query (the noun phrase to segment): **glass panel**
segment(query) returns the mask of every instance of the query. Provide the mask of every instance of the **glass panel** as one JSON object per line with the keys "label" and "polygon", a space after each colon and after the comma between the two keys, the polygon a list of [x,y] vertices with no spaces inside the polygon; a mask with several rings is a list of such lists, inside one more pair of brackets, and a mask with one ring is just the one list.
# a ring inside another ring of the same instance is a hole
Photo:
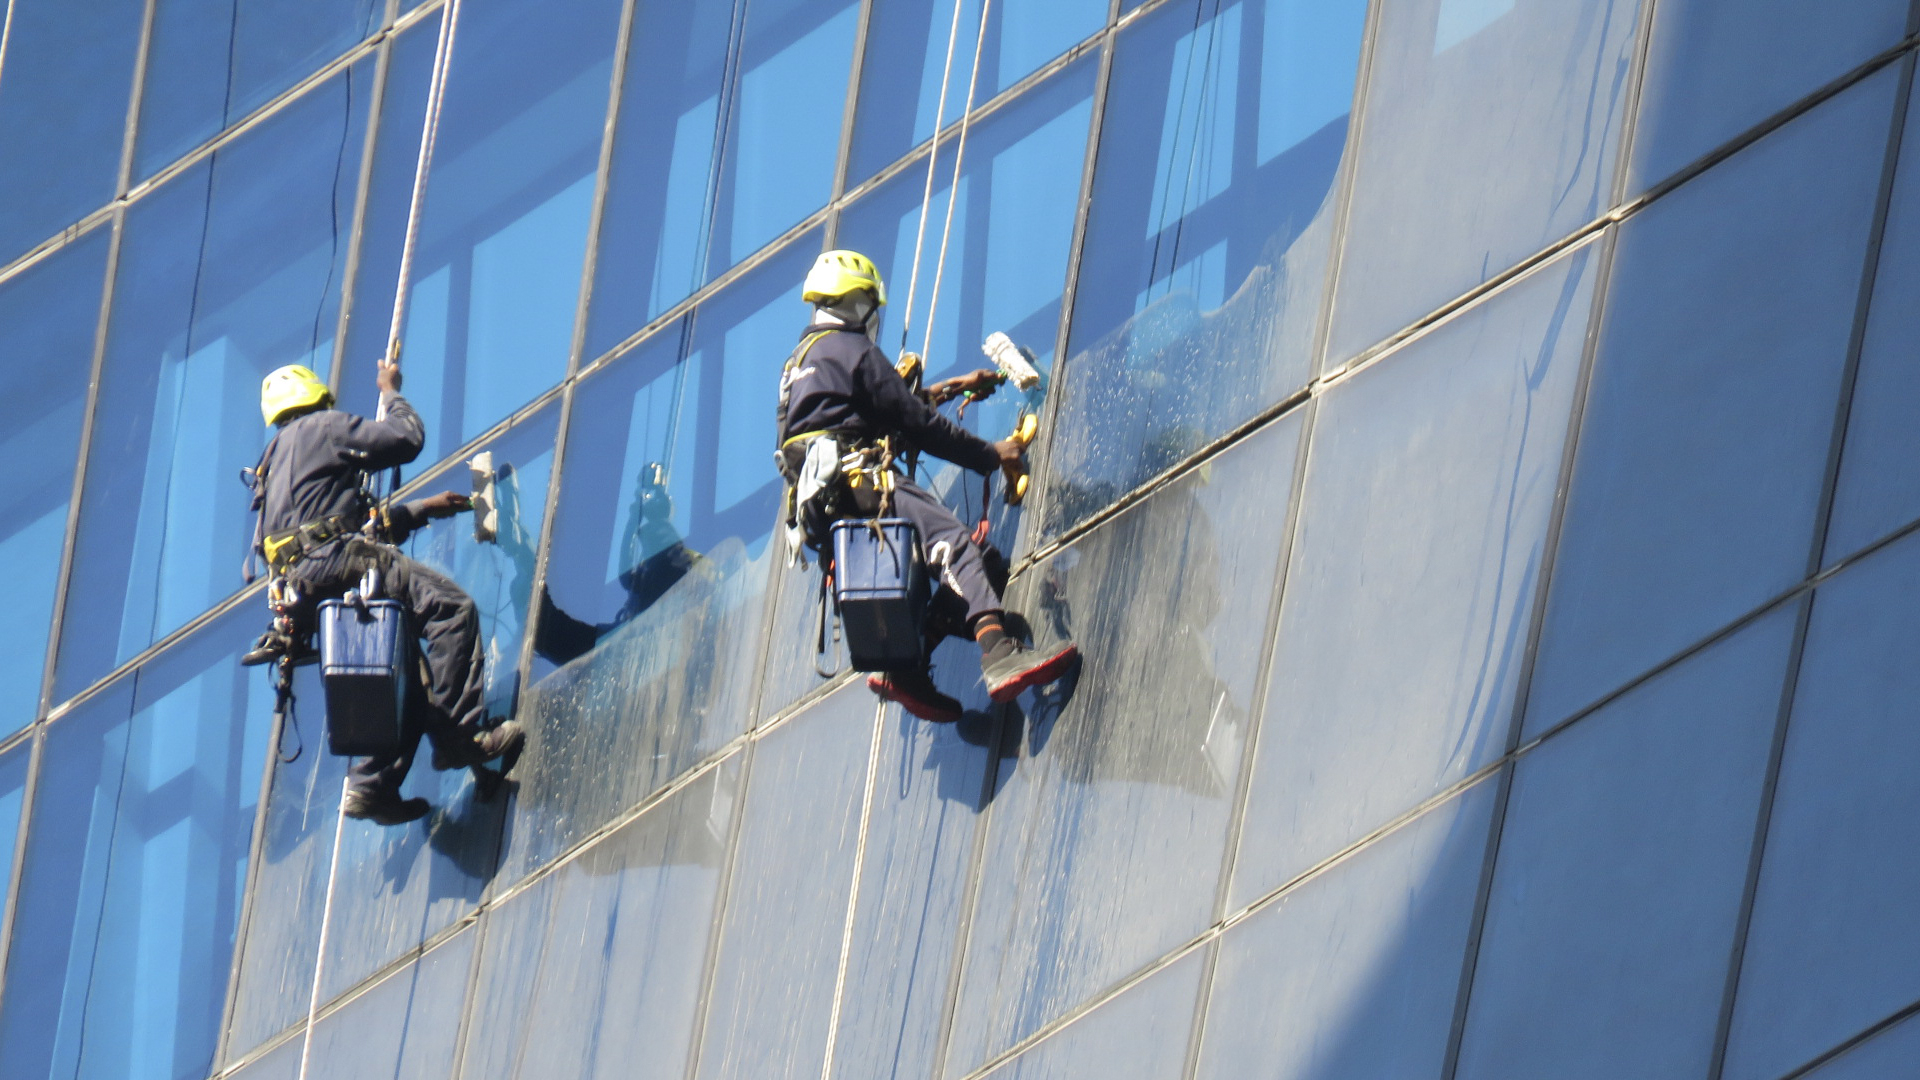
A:
{"label": "glass panel", "polygon": [[[933,136],[936,127],[957,124],[966,105],[977,49],[980,67],[973,94],[976,107],[1106,25],[1107,0],[996,0],[981,41],[980,0],[908,0],[873,5],[864,50],[848,183],[856,184]],[[946,76],[944,112],[940,112],[943,72]],[[1077,185],[1079,169],[1071,172]],[[960,5],[956,26],[955,3]]]}
{"label": "glass panel", "polygon": [[1284,527],[1302,424],[1297,414],[1269,426],[1201,469],[1195,470],[1016,580],[1008,606],[1027,615],[1037,639],[1075,638],[1085,666],[1008,717],[1025,748],[1000,769],[949,1062],[956,1071],[975,1067],[1199,932],[1211,923],[1259,671],[1264,656],[1279,558],[1274,538]]}
{"label": "glass panel", "polygon": [[846,917],[856,865],[855,852],[871,740],[880,718],[875,700],[862,686],[848,686],[775,730],[755,746],[747,775],[749,782],[711,987],[697,1075],[701,1077],[754,1078],[814,1075],[822,1071]]}
{"label": "glass panel", "polygon": [[988,1075],[996,1080],[1177,1080],[1183,1070],[1205,954],[1197,950],[1042,1042]]}
{"label": "glass panel", "polygon": [[76,6],[68,0],[11,0],[3,82],[0,86],[0,145],[8,148],[0,160],[0,266],[108,201],[114,193],[122,150],[131,84],[145,6],[143,0],[103,0]]}
{"label": "glass panel", "polygon": [[1258,1075],[1303,1080],[1442,1076],[1498,785],[1487,781],[1422,815],[1252,916],[1223,938],[1197,1071],[1198,1080],[1231,1080]]}
{"label": "glass panel", "polygon": [[1504,749],[1529,629],[1592,301],[1597,249],[1588,245],[1548,265],[1325,393],[1320,403],[1248,803],[1247,820],[1231,891],[1237,908],[1270,891],[1490,762]]}
{"label": "glass panel", "polygon": [[[62,653],[56,668],[56,698],[65,699],[242,585],[241,569],[252,532],[249,489],[236,479],[239,469],[255,464],[269,433],[262,427],[256,387],[269,370],[293,362],[328,370],[346,242],[332,224],[350,219],[361,143],[358,118],[341,140],[342,76],[315,90],[241,139],[131,206],[126,216],[73,573],[67,597]],[[365,100],[373,65],[363,62],[352,71],[356,100]]]}
{"label": "glass panel", "polygon": [[386,6],[380,0],[156,0],[137,133],[134,179],[143,179],[292,86],[379,27]]}
{"label": "glass panel", "polygon": [[[25,741],[0,757],[0,868],[0,898],[4,896],[10,884],[25,790],[32,753],[31,741]],[[4,901],[0,901],[0,919],[5,917]]]}
{"label": "glass panel", "polygon": [[1641,191],[1899,41],[1906,31],[1907,0],[1853,0],[1844,4],[1810,4],[1789,0],[1749,0],[1731,5],[1710,0],[1660,0],[1657,6],[1634,140],[1633,191]]}
{"label": "glass panel", "polygon": [[711,923],[725,865],[740,777],[738,755],[674,793],[633,821],[489,912],[469,1034],[463,1056],[462,1080],[512,1080],[544,1076],[591,1080],[680,1080],[686,1073],[697,1005],[704,988]]}
{"label": "glass panel", "polygon": [[1244,0],[1218,12],[1196,0],[1182,0],[1153,11],[1120,37],[1113,66],[1070,335],[1067,374],[1038,491],[1047,535],[1077,523],[1150,477],[1305,384],[1322,301],[1333,216],[1333,187],[1344,153],[1365,8],[1361,0]]}
{"label": "glass panel", "polygon": [[47,730],[8,962],[8,985],[35,991],[8,994],[0,1020],[0,1074],[109,1080],[172,1080],[209,1074],[224,1001],[269,730],[272,691],[265,679],[238,667],[235,658],[257,627],[253,611],[228,615],[55,723]]}
{"label": "glass panel", "polygon": [[9,617],[0,626],[0,735],[9,734],[31,721],[37,713],[87,394],[109,231],[102,227],[0,286],[0,356],[17,358],[0,366],[0,458],[10,466],[0,477],[0,563],[10,569]]}
{"label": "glass panel", "polygon": [[1341,263],[1329,360],[1349,358],[1608,211],[1636,43],[1639,3],[1616,0],[1415,0],[1383,6],[1371,67],[1363,141]]}
{"label": "glass panel", "polygon": [[1461,1078],[1555,1077],[1571,1080],[1694,1078],[1710,1075],[1716,1031],[1798,611],[1787,606],[1622,697],[1524,756],[1516,768],[1476,963],[1458,1071]]}
{"label": "glass panel", "polygon": [[308,1075],[312,1077],[379,1077],[383,1080],[448,1080],[452,1075],[477,933],[469,928],[384,980],[315,1026]]}
{"label": "glass panel", "polygon": [[229,1075],[229,1080],[300,1080],[299,1074],[303,1045],[303,1039],[296,1038],[282,1044],[258,1060]]}
{"label": "glass panel", "polygon": [[1920,1021],[1908,1019],[1897,1026],[1872,1038],[1862,1045],[1847,1051],[1834,1061],[1806,1074],[1807,1080],[1883,1080],[1888,1077],[1920,1074]]}
{"label": "glass panel", "polygon": [[[459,23],[410,284],[402,359],[409,397],[427,425],[424,460],[437,460],[480,434],[559,381],[567,373],[621,5],[619,0],[588,0],[571,4],[503,3],[468,5]],[[408,205],[416,169],[422,99],[437,30],[422,24],[400,44],[393,75],[409,86],[384,102],[366,229],[385,233],[362,264],[348,354],[347,407],[371,410],[373,364],[385,353]]]}
{"label": "glass panel", "polygon": [[1825,104],[1639,213],[1622,226],[1529,699],[1526,732],[1529,738],[1803,579],[1807,570],[1881,170],[1897,73],[1888,71]]}
{"label": "glass panel", "polygon": [[1748,936],[1725,1068],[1729,1080],[1772,1079],[1920,998],[1920,937],[1911,918],[1912,898],[1920,887],[1920,865],[1913,857],[1912,837],[1920,819],[1920,793],[1912,783],[1913,763],[1920,755],[1920,735],[1911,720],[1920,674],[1911,659],[1920,640],[1920,618],[1912,599],[1920,593],[1920,539],[1909,537],[1819,587],[1814,603]]}
{"label": "glass panel", "polygon": [[1848,417],[1846,438],[1825,545],[1825,564],[1831,565],[1920,516],[1920,473],[1909,465],[1920,458],[1920,426],[1910,421],[1920,407],[1920,366],[1912,363],[1910,343],[1920,338],[1920,307],[1911,299],[1920,293],[1920,110],[1910,102],[1901,153],[1874,280],[1873,296]]}
{"label": "glass panel", "polygon": [[512,881],[551,859],[747,728],[764,634],[764,598],[778,553],[770,541],[782,490],[770,460],[772,409],[780,368],[805,322],[796,287],[819,249],[819,234],[811,234],[702,305],[685,346],[674,328],[583,379],[574,390],[569,446],[535,641],[533,683],[520,713],[533,735],[516,774],[520,782],[503,874]]}

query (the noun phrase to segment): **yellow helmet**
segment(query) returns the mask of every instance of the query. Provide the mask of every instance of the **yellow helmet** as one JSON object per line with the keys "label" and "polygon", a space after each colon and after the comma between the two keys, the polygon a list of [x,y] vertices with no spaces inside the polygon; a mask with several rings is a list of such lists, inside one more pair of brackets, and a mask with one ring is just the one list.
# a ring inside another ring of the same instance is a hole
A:
{"label": "yellow helmet", "polygon": [[275,424],[287,413],[317,405],[330,406],[335,398],[329,388],[312,370],[300,365],[287,365],[274,370],[264,378],[261,390],[261,407],[264,420],[269,425]]}
{"label": "yellow helmet", "polygon": [[831,302],[856,290],[871,289],[879,305],[887,303],[884,283],[874,263],[864,255],[850,250],[831,250],[820,255],[806,276],[802,298],[809,303]]}

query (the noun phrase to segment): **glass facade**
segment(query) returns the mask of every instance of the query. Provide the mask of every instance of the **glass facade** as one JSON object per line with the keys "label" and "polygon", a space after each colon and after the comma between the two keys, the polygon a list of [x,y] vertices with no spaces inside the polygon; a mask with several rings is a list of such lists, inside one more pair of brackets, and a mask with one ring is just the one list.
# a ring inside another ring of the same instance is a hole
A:
{"label": "glass facade", "polygon": [[[1917,650],[1920,646],[1920,369],[1910,359],[1920,274],[1920,6],[1893,0],[427,0],[0,0],[0,557],[13,572],[0,669],[0,1076],[57,1080],[675,1078],[1271,1080],[1897,1077],[1920,1069]],[[934,656],[966,717],[934,726],[875,701],[855,674],[817,674],[818,572],[784,558],[770,420],[779,371],[807,317],[798,284],[816,254],[838,246],[874,256],[890,285],[880,346],[923,353],[936,379],[983,366],[976,343],[1001,330],[1032,350],[1044,385],[968,408],[963,425],[997,439],[1025,406],[1044,418],[1026,505],[983,507],[976,479],[929,460],[922,481],[1013,557],[1008,599],[1036,641],[1077,640],[1083,664],[1010,705],[989,703],[966,642]],[[302,669],[295,713],[276,729],[269,676],[237,663],[266,614],[243,572],[261,376],[303,362],[364,413],[398,299],[407,394],[429,427],[407,491],[463,490],[482,451],[500,475],[498,539],[438,521],[407,545],[477,601],[491,712],[521,719],[531,743],[502,796],[421,763],[406,785],[435,811],[401,828],[337,818],[346,761],[325,754],[318,677]],[[416,179],[426,196],[408,277],[401,256]],[[437,124],[427,110],[440,41],[451,40]]]}

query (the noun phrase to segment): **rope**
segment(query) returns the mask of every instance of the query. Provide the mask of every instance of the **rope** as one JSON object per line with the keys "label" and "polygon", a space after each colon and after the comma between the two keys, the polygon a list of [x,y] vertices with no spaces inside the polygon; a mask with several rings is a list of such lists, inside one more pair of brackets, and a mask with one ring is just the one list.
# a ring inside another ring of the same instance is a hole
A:
{"label": "rope", "polygon": [[970,78],[966,104],[960,124],[953,175],[933,287],[929,302],[929,310],[923,335],[922,358],[928,355],[951,232],[975,96],[992,0],[983,0],[980,24]]}
{"label": "rope", "polygon": [[[335,886],[342,842],[345,815],[337,808],[335,830],[323,908],[323,915],[310,994],[309,1006],[298,1075],[298,1080],[307,1080],[314,1033],[314,1025],[319,1005],[324,969],[325,951],[329,936]],[[351,778],[342,778],[341,804],[345,800]]]}
{"label": "rope", "polygon": [[[925,186],[917,231],[905,313],[902,320],[900,349],[904,350],[907,344],[916,292],[929,208],[933,191],[938,154],[940,129],[943,121],[963,0],[954,0],[954,10],[938,102]],[[982,32],[985,25],[983,11]]]}

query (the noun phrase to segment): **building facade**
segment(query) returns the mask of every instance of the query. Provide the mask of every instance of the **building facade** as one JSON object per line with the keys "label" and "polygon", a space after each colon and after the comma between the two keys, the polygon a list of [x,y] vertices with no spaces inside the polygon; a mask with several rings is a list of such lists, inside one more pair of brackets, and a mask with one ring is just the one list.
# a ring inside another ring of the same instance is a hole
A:
{"label": "building facade", "polygon": [[[1920,3],[1871,0],[6,0],[0,66],[0,535],[12,600],[0,639],[1,1075],[11,1078],[1071,1078],[1859,1080],[1920,1074],[1920,783],[1920,362],[1920,111],[1912,108]],[[236,664],[266,612],[241,575],[252,523],[237,472],[260,454],[259,378],[306,362],[363,413],[402,297],[405,389],[429,427],[406,491],[464,490],[479,452],[500,470],[499,538],[480,544],[463,517],[428,528],[408,548],[461,582],[481,606],[493,706],[532,732],[510,793],[485,801],[466,774],[418,768],[407,784],[437,811],[405,828],[343,820],[311,668],[290,721],[276,728],[269,675]],[[923,352],[936,376],[981,367],[980,340],[1003,330],[1038,356],[1046,385],[970,407],[964,423],[997,439],[1026,407],[1043,416],[1032,496],[1017,510],[937,461],[920,475],[1012,557],[1011,600],[1036,640],[1077,639],[1086,662],[1060,684],[990,707],[965,642],[942,647],[935,675],[970,707],[957,725],[915,722],[816,655],[819,572],[785,558],[770,429],[777,376],[806,319],[799,279],[829,247],[868,252],[890,280],[882,347]],[[416,180],[425,183],[415,249],[401,267]]]}

